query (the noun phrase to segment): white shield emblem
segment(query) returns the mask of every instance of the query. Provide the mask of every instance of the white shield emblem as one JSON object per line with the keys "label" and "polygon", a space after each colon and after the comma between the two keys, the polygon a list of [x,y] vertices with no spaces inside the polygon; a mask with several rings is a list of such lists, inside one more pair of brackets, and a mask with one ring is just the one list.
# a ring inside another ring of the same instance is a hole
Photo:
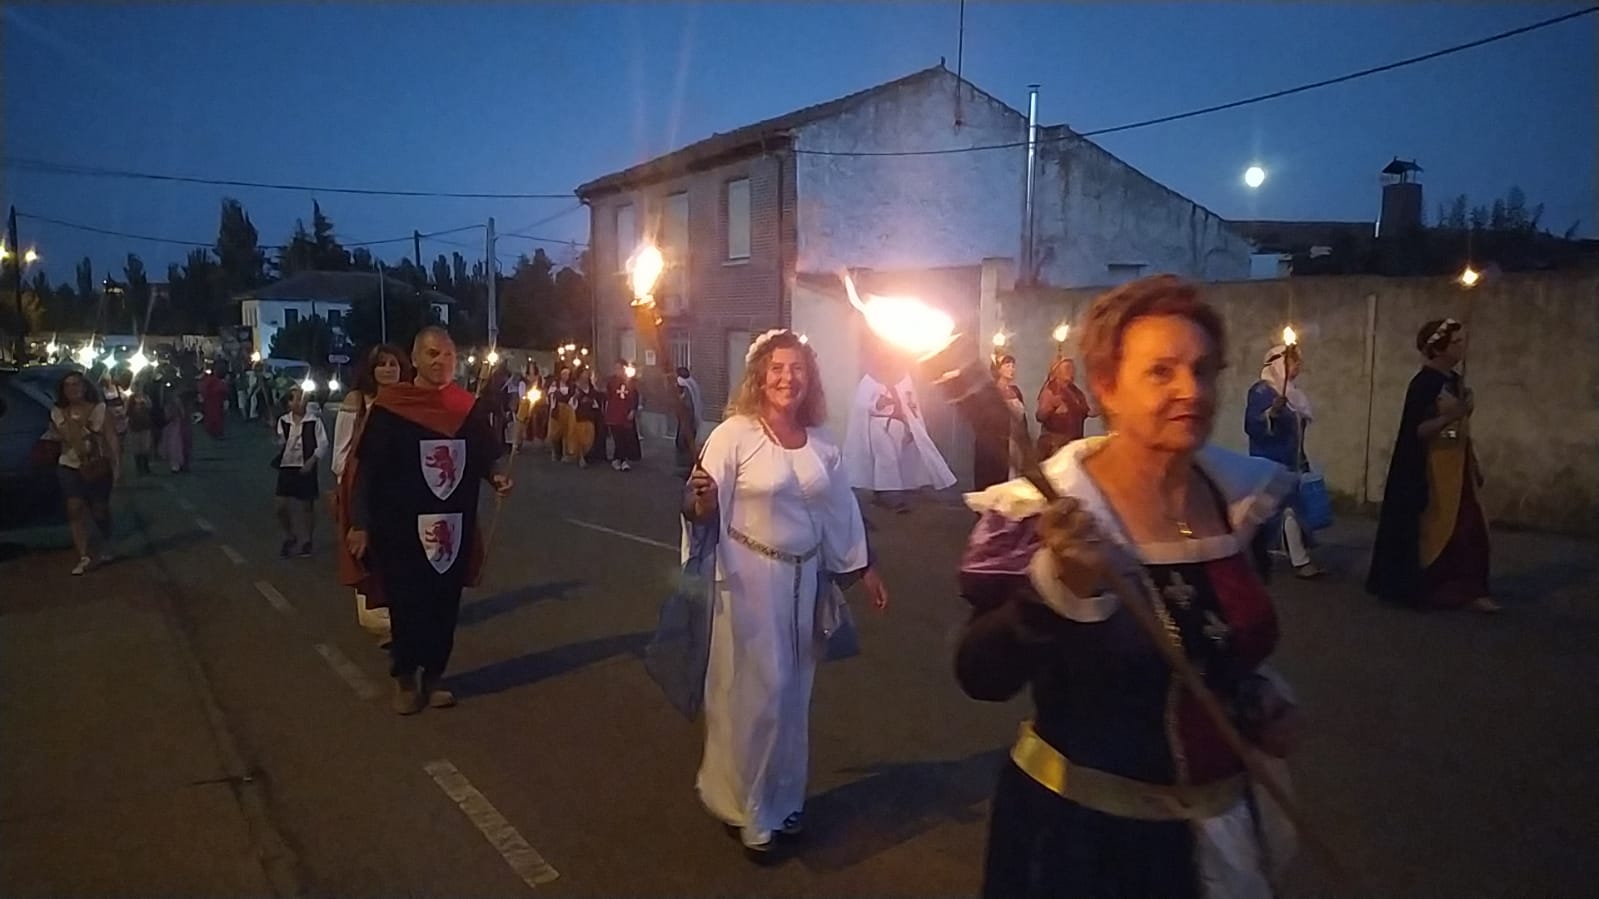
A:
{"label": "white shield emblem", "polygon": [[465,475],[466,443],[463,439],[419,440],[419,452],[422,475],[429,488],[439,500],[446,500],[451,496]]}
{"label": "white shield emblem", "polygon": [[417,520],[418,534],[424,553],[434,569],[441,574],[447,572],[453,565],[461,549],[463,518],[461,513],[419,515]]}

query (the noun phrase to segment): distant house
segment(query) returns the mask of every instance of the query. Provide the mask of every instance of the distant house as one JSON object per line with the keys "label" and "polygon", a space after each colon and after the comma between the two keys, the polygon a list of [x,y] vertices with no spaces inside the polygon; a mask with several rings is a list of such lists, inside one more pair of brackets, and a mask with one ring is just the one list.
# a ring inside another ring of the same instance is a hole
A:
{"label": "distant house", "polygon": [[[654,351],[637,343],[624,270],[627,259],[647,235],[661,248],[668,266],[656,291],[672,363],[692,366],[711,411],[723,406],[730,384],[739,380],[750,339],[768,328],[793,325],[794,280],[802,272],[830,276],[842,268],[900,271],[971,268],[986,258],[1021,258],[1026,167],[1027,116],[939,65],[886,84],[720,134],[577,187],[576,194],[589,208],[598,353],[603,361],[614,356],[651,363]],[[1035,195],[1035,277],[1061,286],[1108,285],[1160,270],[1214,280],[1247,278],[1249,247],[1221,218],[1158,183],[1064,126],[1040,128]],[[982,149],[995,144],[1005,148],[930,155],[891,155],[903,151]],[[976,317],[976,290],[964,300]]]}
{"label": "distant house", "polygon": [[1250,277],[1254,279],[1286,277],[1294,273],[1296,259],[1302,274],[1306,261],[1323,260],[1315,265],[1322,267],[1342,261],[1351,264],[1369,255],[1376,239],[1377,222],[1343,221],[1291,221],[1257,220],[1230,222],[1231,227],[1248,241],[1252,247]]}
{"label": "distant house", "polygon": [[[345,337],[344,320],[358,298],[377,292],[379,284],[377,272],[304,272],[239,296],[240,324],[250,329],[251,350],[268,357],[273,336],[278,330],[313,316],[319,316],[326,320],[338,339]],[[448,323],[454,298],[440,292],[429,290],[421,294],[439,321]],[[410,296],[413,291],[411,284],[384,275],[383,288],[391,297]]]}

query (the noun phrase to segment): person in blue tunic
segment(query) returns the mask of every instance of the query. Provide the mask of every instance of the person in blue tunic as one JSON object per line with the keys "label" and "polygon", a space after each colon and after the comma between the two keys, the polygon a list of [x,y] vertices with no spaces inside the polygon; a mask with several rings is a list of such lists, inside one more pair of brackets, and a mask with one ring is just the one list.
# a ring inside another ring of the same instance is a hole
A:
{"label": "person in blue tunic", "polygon": [[[1298,345],[1276,345],[1265,354],[1260,379],[1249,389],[1244,417],[1244,429],[1248,437],[1249,455],[1274,461],[1293,471],[1308,471],[1309,463],[1304,447],[1304,436],[1314,416],[1310,402],[1297,383],[1303,362]],[[1283,508],[1279,516],[1265,528],[1274,538],[1279,537],[1297,576],[1306,579],[1321,577],[1325,572],[1313,563],[1308,550],[1315,545],[1314,535],[1301,525],[1297,494]]]}

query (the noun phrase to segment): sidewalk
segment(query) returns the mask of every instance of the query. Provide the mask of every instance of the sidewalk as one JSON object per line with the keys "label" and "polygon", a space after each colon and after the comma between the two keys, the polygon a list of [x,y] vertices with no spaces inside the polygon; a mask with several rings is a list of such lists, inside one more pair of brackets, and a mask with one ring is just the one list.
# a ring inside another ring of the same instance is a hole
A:
{"label": "sidewalk", "polygon": [[279,895],[293,891],[292,859],[276,845],[246,768],[226,733],[200,669],[173,618],[165,581],[127,502],[155,502],[154,488],[134,489],[118,502],[119,560],[79,578],[68,574],[73,560],[64,528],[5,534],[1,542],[31,544],[22,555],[11,545],[0,563],[0,795],[0,895]]}

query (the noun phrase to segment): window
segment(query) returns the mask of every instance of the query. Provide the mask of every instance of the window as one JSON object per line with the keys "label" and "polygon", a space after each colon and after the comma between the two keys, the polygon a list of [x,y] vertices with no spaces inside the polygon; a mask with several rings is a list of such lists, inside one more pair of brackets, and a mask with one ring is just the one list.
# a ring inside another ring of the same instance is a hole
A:
{"label": "window", "polygon": [[750,183],[748,178],[726,182],[727,259],[732,260],[749,259],[751,246],[750,221]]}
{"label": "window", "polygon": [[689,333],[683,331],[675,331],[669,335],[669,347],[672,357],[672,367],[677,368],[690,368],[690,349],[691,345]]}
{"label": "window", "polygon": [[614,224],[615,228],[615,243],[617,258],[617,271],[624,271],[628,259],[634,251],[637,241],[637,230],[635,209],[632,203],[616,207]]}
{"label": "window", "polygon": [[751,344],[753,335],[747,331],[732,331],[727,333],[727,385],[726,396],[730,401],[736,394],[746,370],[745,357]]}
{"label": "window", "polygon": [[662,243],[668,270],[665,275],[665,294],[683,298],[687,293],[687,273],[689,261],[689,200],[686,191],[668,195],[665,204],[662,225]]}
{"label": "window", "polygon": [[285,327],[296,325],[299,321],[299,309],[289,308],[284,310],[284,323]]}
{"label": "window", "polygon": [[1140,278],[1147,265],[1141,264],[1107,264],[1109,279],[1108,284],[1113,286],[1123,284]]}
{"label": "window", "polygon": [[637,364],[637,339],[636,332],[632,329],[625,329],[619,332],[618,347],[618,358]]}

